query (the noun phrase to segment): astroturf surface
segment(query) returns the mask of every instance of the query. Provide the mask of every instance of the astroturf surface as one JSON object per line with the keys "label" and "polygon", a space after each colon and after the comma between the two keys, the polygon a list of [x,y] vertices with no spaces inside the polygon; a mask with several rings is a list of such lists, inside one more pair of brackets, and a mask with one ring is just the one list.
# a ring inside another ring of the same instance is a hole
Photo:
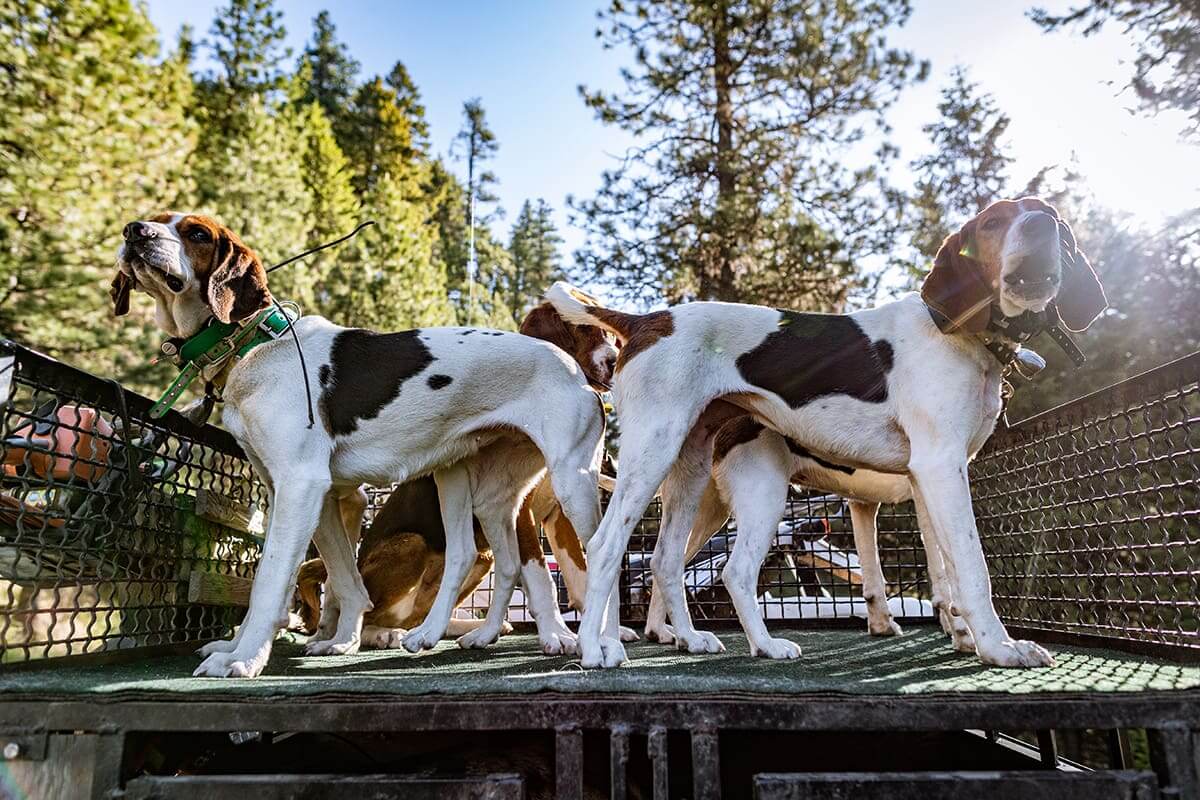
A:
{"label": "astroturf surface", "polygon": [[983,667],[974,656],[956,654],[938,628],[913,628],[900,638],[873,638],[857,630],[773,631],[800,644],[804,653],[798,660],[776,661],[752,658],[741,632],[720,632],[727,651],[719,655],[692,655],[645,641],[626,645],[632,662],[620,669],[583,671],[574,657],[546,657],[539,652],[535,635],[508,635],[487,650],[466,651],[445,640],[434,650],[414,656],[404,651],[366,651],[350,656],[305,657],[302,644],[277,641],[265,674],[255,679],[219,679],[190,677],[200,658],[189,655],[160,656],[114,664],[70,665],[47,662],[45,667],[0,671],[0,700],[41,698],[150,699],[187,695],[191,699],[221,695],[304,697],[320,695],[481,695],[530,694],[538,692],[664,694],[719,693],[899,695],[946,692],[1052,693],[1069,692],[1127,692],[1200,688],[1200,668],[1101,649],[1051,645],[1058,664],[1050,668],[1020,670]]}

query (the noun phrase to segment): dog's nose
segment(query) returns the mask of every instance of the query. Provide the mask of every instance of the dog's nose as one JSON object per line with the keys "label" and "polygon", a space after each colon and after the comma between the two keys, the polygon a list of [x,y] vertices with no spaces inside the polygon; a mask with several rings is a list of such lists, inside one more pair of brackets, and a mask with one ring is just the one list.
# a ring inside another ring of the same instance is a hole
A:
{"label": "dog's nose", "polygon": [[156,237],[157,233],[154,228],[147,224],[142,222],[133,222],[126,225],[123,230],[123,236],[126,241],[132,243],[148,240]]}
{"label": "dog's nose", "polygon": [[1037,242],[1042,242],[1057,236],[1057,221],[1049,214],[1042,212],[1033,212],[1026,217],[1022,224],[1022,234]]}

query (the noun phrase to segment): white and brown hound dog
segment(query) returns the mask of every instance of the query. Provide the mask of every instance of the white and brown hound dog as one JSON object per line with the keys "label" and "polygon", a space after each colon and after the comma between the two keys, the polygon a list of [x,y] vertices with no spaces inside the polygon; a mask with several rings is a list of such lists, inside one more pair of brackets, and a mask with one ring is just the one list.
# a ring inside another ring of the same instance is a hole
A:
{"label": "white and brown hound dog", "polygon": [[[458,591],[476,554],[471,516],[478,516],[496,559],[496,592],[484,625],[464,636],[463,646],[483,646],[497,638],[519,569],[514,512],[545,468],[565,514],[582,536],[591,535],[599,519],[598,471],[604,414],[591,385],[605,386],[616,351],[601,337],[589,370],[552,344],[522,335],[469,328],[429,328],[386,334],[340,327],[318,316],[305,316],[293,325],[309,365],[308,382],[320,419],[309,428],[300,361],[290,337],[261,345],[206,379],[224,381],[224,424],[238,440],[270,492],[271,516],[263,554],[254,581],[247,618],[232,641],[209,644],[196,675],[255,676],[265,667],[276,630],[287,624],[289,600],[306,547],[314,536],[329,572],[336,608],[308,650],[316,654],[353,652],[359,647],[362,617],[371,602],[357,570],[345,519],[361,508],[360,484],[385,485],[432,473],[436,481],[447,538],[447,569],[429,617],[404,639],[409,650],[433,647],[446,630]],[[203,215],[168,213],[126,225],[111,291],[116,315],[127,313],[132,289],[144,290],[155,299],[157,325],[172,337],[191,337],[212,319],[225,323],[247,320],[272,302],[261,260],[231,231]]]}
{"label": "white and brown hound dog", "polygon": [[920,292],[876,308],[847,315],[807,314],[746,305],[698,302],[640,316],[614,311],[560,282],[546,296],[570,322],[604,326],[625,342],[615,373],[615,405],[622,422],[622,462],[615,493],[589,549],[590,581],[579,641],[583,665],[613,667],[625,662],[625,652],[606,619],[622,555],[632,529],[660,483],[665,510],[652,565],[679,643],[691,652],[717,652],[721,644],[712,634],[695,630],[689,615],[681,579],[688,533],[710,473],[711,439],[725,420],[748,413],[830,463],[908,476],[929,536],[943,555],[955,610],[963,616],[983,663],[1010,666],[1051,665],[1052,656],[1034,642],[1012,640],[992,606],[989,578],[972,510],[966,464],[991,434],[1001,407],[1002,365],[987,347],[995,312],[1002,323],[1045,308],[1054,300],[1064,325],[1076,331],[1086,328],[1107,305],[1100,283],[1055,210],[1041,200],[1027,198],[993,203],[944,243]]}

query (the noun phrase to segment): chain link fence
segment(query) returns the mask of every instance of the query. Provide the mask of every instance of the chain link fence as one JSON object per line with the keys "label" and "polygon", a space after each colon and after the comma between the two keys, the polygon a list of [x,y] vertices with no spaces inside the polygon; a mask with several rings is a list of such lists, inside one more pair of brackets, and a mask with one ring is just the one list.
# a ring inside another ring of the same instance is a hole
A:
{"label": "chain link fence", "polygon": [[[150,400],[9,342],[0,341],[0,631],[4,662],[211,639],[228,635],[243,613],[260,550],[265,494],[231,436],[213,426],[197,427],[176,411],[150,422]],[[998,432],[971,467],[978,524],[992,575],[997,608],[1008,624],[1038,636],[1192,657],[1200,650],[1200,352]],[[855,625],[866,615],[847,505],[838,497],[794,491],[758,584],[760,609],[773,625]],[[879,548],[892,612],[901,622],[933,619],[925,559],[911,504],[880,509]],[[687,566],[686,586],[695,618],[711,623],[733,623],[737,618],[719,577],[738,531],[732,519]],[[636,528],[626,555],[619,588],[626,623],[644,620],[651,586],[650,561],[662,512],[656,500]],[[460,613],[481,614],[490,599],[490,575]],[[519,590],[510,611],[517,621],[530,619]],[[389,493],[374,489],[367,523]],[[560,579],[560,601],[568,620],[567,596]]]}

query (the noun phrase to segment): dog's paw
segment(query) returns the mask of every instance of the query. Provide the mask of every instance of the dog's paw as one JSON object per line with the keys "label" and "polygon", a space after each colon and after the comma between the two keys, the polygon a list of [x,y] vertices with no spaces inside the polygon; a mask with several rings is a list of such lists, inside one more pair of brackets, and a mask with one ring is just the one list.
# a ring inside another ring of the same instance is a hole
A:
{"label": "dog's paw", "polygon": [[801,656],[801,649],[799,645],[789,640],[781,638],[768,638],[761,645],[751,642],[750,647],[753,656],[779,660],[796,659]]}
{"label": "dog's paw", "polygon": [[996,666],[1029,668],[1055,666],[1055,660],[1049,652],[1039,645],[1031,641],[1021,640],[1007,640],[993,648],[989,648],[987,653],[979,652],[980,659],[983,663]]}
{"label": "dog's paw", "polygon": [[706,631],[693,630],[690,634],[686,635],[676,632],[676,646],[680,649],[686,649],[689,653],[698,654],[715,654],[724,652],[725,647],[715,635]]}
{"label": "dog's paw", "polygon": [[644,635],[647,642],[656,642],[666,645],[671,645],[675,643],[675,633],[673,627],[665,622],[650,622],[648,621],[644,629]]}
{"label": "dog's paw", "polygon": [[606,637],[602,637],[588,646],[580,639],[581,663],[584,668],[617,668],[628,661],[623,644],[619,640]]}
{"label": "dog's paw", "polygon": [[460,648],[467,649],[480,649],[488,647],[497,640],[504,626],[490,627],[486,624],[461,636],[456,641]]}
{"label": "dog's paw", "polygon": [[318,641],[310,641],[306,644],[305,653],[310,656],[342,655],[358,653],[361,643],[358,634],[344,639],[330,639]]}
{"label": "dog's paw", "polygon": [[551,632],[538,636],[542,652],[546,655],[566,655],[575,654],[578,649],[578,638],[567,629],[560,631]]}
{"label": "dog's paw", "polygon": [[639,641],[640,638],[637,632],[632,629],[625,626],[619,626],[619,637],[622,642],[634,642]]}
{"label": "dog's paw", "polygon": [[232,652],[236,646],[235,640],[230,640],[217,640],[204,645],[197,649],[196,653],[204,659],[216,653],[227,653]]}
{"label": "dog's paw", "polygon": [[880,620],[874,620],[868,619],[868,629],[869,635],[874,636],[885,637],[902,636],[903,632],[901,628],[890,615]]}
{"label": "dog's paw", "polygon": [[408,632],[405,628],[364,627],[362,635],[362,646],[366,648],[381,649],[399,649],[403,647],[403,641]]}
{"label": "dog's paw", "polygon": [[267,653],[251,658],[240,658],[236,652],[230,653],[218,652],[210,655],[197,667],[193,674],[194,677],[215,677],[252,678],[258,676],[265,667],[267,659]]}
{"label": "dog's paw", "polygon": [[501,636],[511,634],[514,630],[512,625],[508,621],[504,621],[500,627],[499,635]]}
{"label": "dog's paw", "polygon": [[956,630],[952,632],[952,645],[954,650],[959,653],[972,654],[976,653],[976,646],[972,635],[969,629],[964,624],[961,630]]}
{"label": "dog's paw", "polygon": [[412,653],[434,648],[442,637],[439,632],[423,624],[408,632],[403,639],[403,648]]}

